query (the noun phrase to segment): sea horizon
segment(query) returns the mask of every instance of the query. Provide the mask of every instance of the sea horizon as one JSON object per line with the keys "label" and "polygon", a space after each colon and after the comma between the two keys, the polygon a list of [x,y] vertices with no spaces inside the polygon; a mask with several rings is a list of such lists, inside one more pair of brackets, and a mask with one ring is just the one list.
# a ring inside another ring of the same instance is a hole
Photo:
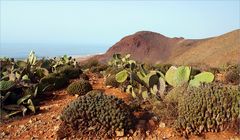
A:
{"label": "sea horizon", "polygon": [[91,55],[96,55],[105,53],[109,47],[108,45],[99,45],[89,44],[85,45],[81,44],[55,44],[51,43],[47,44],[39,43],[1,43],[0,50],[0,58],[6,57],[9,58],[19,59],[23,59],[27,57],[30,51],[34,51],[37,57],[40,58],[46,57],[44,58],[59,57],[65,55],[71,56],[75,58],[93,56]]}

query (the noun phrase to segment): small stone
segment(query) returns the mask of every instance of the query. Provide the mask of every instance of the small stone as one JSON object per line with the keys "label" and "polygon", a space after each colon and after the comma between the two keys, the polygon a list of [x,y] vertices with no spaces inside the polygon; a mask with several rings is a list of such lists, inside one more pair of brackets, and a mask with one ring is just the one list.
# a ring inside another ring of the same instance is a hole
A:
{"label": "small stone", "polygon": [[51,115],[51,118],[54,119],[55,119],[55,115]]}
{"label": "small stone", "polygon": [[166,126],[166,124],[162,122],[160,122],[159,127],[161,128],[165,128]]}
{"label": "small stone", "polygon": [[54,126],[54,130],[57,131],[59,128],[59,126]]}
{"label": "small stone", "polygon": [[140,130],[139,130],[135,131],[136,132],[132,135],[134,136],[136,136],[140,135],[141,131],[140,133]]}
{"label": "small stone", "polygon": [[59,114],[56,118],[57,120],[61,120],[59,119],[61,118]]}
{"label": "small stone", "polygon": [[7,128],[11,128],[12,126],[13,125],[8,125]]}
{"label": "small stone", "polygon": [[150,135],[150,131],[148,131],[150,130],[146,131],[146,135],[149,136]]}
{"label": "small stone", "polygon": [[4,132],[2,132],[1,135],[3,137],[7,134]]}
{"label": "small stone", "polygon": [[32,119],[30,119],[28,123],[31,124],[33,123]]}
{"label": "small stone", "polygon": [[119,131],[115,131],[117,137],[118,136],[119,137],[124,136],[124,129],[123,129]]}
{"label": "small stone", "polygon": [[43,131],[39,131],[39,133],[41,136],[44,132]]}
{"label": "small stone", "polygon": [[107,86],[105,87],[109,89],[112,88],[112,86],[108,86],[110,85]]}

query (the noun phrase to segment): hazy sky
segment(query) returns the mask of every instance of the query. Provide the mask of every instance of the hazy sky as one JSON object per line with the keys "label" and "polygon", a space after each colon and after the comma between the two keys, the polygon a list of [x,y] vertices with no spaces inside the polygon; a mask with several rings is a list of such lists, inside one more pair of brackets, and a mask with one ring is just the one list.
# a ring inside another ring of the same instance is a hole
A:
{"label": "hazy sky", "polygon": [[22,0],[12,0],[6,1],[1,0],[1,31],[0,29],[2,43],[35,43],[76,44],[92,44],[111,45],[115,43],[125,36],[142,30],[147,30],[157,32],[170,37],[177,37],[182,36],[186,38],[204,38],[222,34],[239,28],[240,20],[240,15],[239,0],[233,1],[229,0],[197,1],[198,0],[190,1],[191,0],[183,1],[144,1],[140,0],[136,1],[128,1],[124,0],[120,1],[111,0],[105,1],[67,1],[59,0],[49,1],[45,0],[41,1]]}

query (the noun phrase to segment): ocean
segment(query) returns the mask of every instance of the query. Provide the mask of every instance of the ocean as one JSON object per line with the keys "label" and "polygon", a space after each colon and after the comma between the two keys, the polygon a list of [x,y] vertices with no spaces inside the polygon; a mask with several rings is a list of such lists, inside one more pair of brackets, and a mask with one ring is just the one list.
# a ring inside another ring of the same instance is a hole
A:
{"label": "ocean", "polygon": [[22,59],[26,58],[31,50],[33,50],[37,56],[38,58],[47,57],[56,57],[65,55],[65,54],[69,56],[80,57],[92,55],[96,54],[100,54],[105,53],[110,46],[111,45],[86,45],[66,44],[35,44],[17,43],[1,43],[0,50],[0,58],[5,57],[18,59]]}

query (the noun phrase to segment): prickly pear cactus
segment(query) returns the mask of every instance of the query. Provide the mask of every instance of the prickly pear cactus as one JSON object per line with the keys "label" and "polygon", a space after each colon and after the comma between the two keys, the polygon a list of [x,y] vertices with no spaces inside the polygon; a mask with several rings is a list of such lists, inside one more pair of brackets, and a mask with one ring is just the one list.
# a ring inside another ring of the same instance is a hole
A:
{"label": "prickly pear cactus", "polygon": [[201,83],[209,83],[213,82],[214,78],[214,74],[213,74],[210,72],[203,72],[194,76],[194,79],[190,80],[189,85],[192,86],[199,87]]}
{"label": "prickly pear cactus", "polygon": [[13,87],[15,85],[13,81],[0,81],[0,91],[6,91]]}
{"label": "prickly pear cactus", "polygon": [[203,132],[217,132],[222,131],[229,128],[232,128],[239,131],[240,111],[240,90],[239,86],[233,87],[215,84],[205,84],[198,88],[190,88],[186,93],[179,101],[178,108],[178,113],[179,115],[177,120],[175,123],[175,127],[177,131],[183,134],[199,134]]}
{"label": "prickly pear cactus", "polygon": [[116,74],[116,81],[120,83],[122,83],[127,80],[128,76],[129,75],[127,70],[122,70],[124,71],[120,71],[120,72]]}
{"label": "prickly pear cactus", "polygon": [[30,65],[34,65],[36,62],[37,58],[34,51],[31,51],[28,57],[28,61]]}
{"label": "prickly pear cactus", "polygon": [[174,79],[176,73],[177,67],[173,66],[171,66],[167,72],[166,71],[165,78],[168,84],[175,87],[176,86],[175,79],[174,81],[175,77]]}
{"label": "prickly pear cactus", "polygon": [[181,66],[177,68],[173,66],[172,65],[166,73],[165,78],[166,80],[170,85],[174,87],[181,86],[189,81],[190,74],[191,70],[191,68],[186,66]]}

